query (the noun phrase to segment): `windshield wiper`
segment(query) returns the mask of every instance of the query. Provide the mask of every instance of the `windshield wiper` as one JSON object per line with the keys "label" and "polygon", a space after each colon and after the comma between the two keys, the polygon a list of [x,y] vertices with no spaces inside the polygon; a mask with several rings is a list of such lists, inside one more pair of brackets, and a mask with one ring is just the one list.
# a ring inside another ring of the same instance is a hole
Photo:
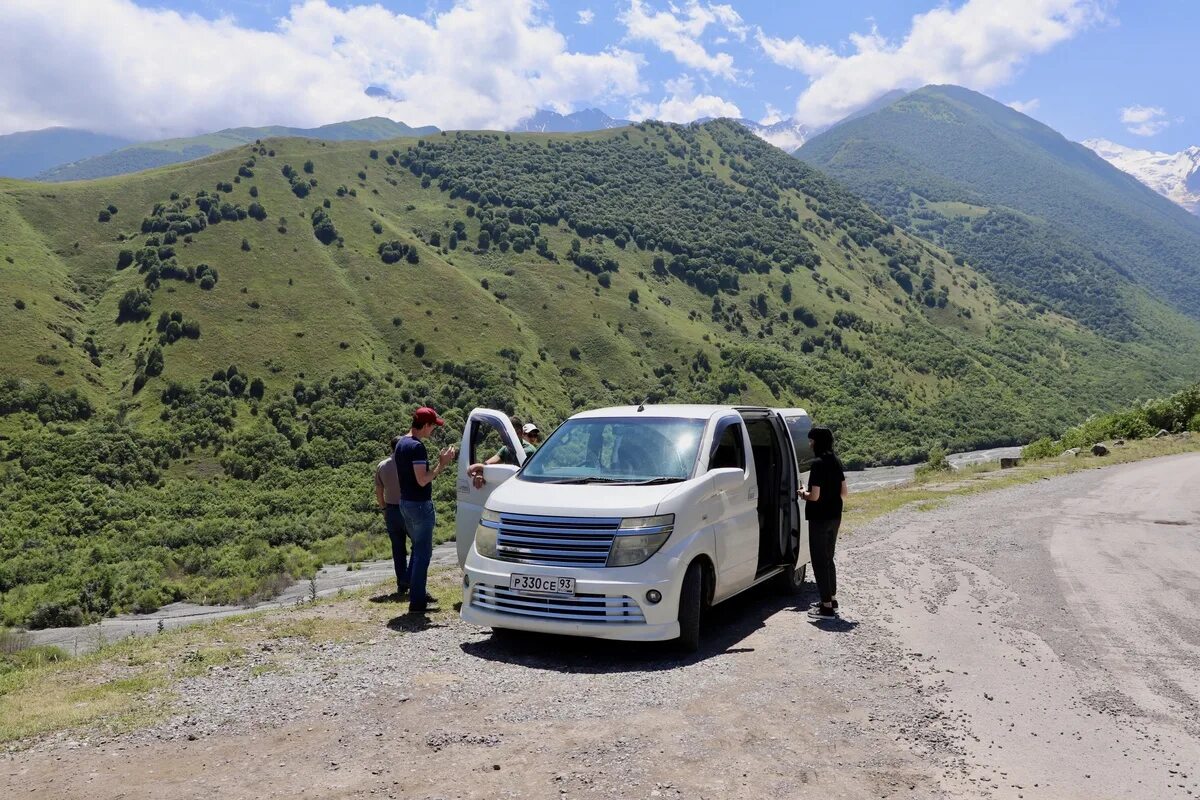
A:
{"label": "windshield wiper", "polygon": [[647,479],[627,482],[631,485],[652,485],[682,482],[684,478],[669,476],[658,476]]}
{"label": "windshield wiper", "polygon": [[577,484],[600,483],[630,483],[623,479],[619,478],[596,476],[589,477],[581,477],[560,479],[545,481],[543,483],[556,484]]}

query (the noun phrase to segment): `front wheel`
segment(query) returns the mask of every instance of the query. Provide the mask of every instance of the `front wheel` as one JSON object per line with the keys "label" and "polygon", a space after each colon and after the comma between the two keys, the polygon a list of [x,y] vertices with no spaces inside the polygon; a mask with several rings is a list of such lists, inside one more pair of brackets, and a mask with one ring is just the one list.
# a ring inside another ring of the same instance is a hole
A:
{"label": "front wheel", "polygon": [[680,650],[692,654],[698,650],[700,642],[700,626],[703,601],[703,575],[700,563],[695,562],[688,567],[681,588],[678,618],[680,633],[677,643]]}
{"label": "front wheel", "polygon": [[806,579],[808,563],[805,563],[795,568],[786,570],[779,578],[778,584],[781,590],[787,594],[798,594],[802,592]]}

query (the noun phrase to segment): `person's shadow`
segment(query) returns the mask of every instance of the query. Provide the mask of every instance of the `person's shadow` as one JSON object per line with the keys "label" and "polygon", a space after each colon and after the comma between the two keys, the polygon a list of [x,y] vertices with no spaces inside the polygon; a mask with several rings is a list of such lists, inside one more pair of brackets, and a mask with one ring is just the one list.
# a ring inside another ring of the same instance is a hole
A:
{"label": "person's shadow", "polygon": [[859,626],[859,621],[847,619],[839,616],[830,617],[810,618],[809,623],[820,630],[837,633],[847,633],[852,631]]}
{"label": "person's shadow", "polygon": [[386,627],[390,630],[397,632],[412,633],[437,628],[447,627],[444,623],[436,622],[427,614],[416,614],[408,613],[393,618],[386,623]]}

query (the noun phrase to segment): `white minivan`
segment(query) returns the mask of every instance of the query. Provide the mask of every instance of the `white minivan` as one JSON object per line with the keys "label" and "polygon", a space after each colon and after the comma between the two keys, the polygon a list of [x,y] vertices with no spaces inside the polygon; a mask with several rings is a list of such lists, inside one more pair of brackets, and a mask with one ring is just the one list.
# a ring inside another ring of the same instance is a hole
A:
{"label": "white minivan", "polygon": [[[812,423],[805,410],[704,405],[644,405],[585,411],[566,420],[527,460],[504,413],[481,408],[471,412],[463,436],[457,482],[458,510],[456,530],[460,563],[464,568],[463,620],[494,628],[643,641],[676,639],[690,651],[699,646],[700,621],[705,609],[772,578],[795,592],[806,575],[808,552],[797,496],[800,472],[812,460],[807,435]],[[468,475],[468,465],[486,461],[485,443],[506,445],[518,457],[519,465],[486,465],[482,486]]]}

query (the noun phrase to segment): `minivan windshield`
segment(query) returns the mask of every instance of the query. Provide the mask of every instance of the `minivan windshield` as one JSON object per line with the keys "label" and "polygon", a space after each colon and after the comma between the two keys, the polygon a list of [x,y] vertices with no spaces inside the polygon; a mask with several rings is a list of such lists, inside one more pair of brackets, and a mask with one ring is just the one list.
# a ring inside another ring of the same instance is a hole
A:
{"label": "minivan windshield", "polygon": [[523,480],[548,483],[601,483],[644,484],[684,481],[692,474],[706,420],[694,419],[640,417],[571,419],[564,423],[527,461],[519,476]]}

